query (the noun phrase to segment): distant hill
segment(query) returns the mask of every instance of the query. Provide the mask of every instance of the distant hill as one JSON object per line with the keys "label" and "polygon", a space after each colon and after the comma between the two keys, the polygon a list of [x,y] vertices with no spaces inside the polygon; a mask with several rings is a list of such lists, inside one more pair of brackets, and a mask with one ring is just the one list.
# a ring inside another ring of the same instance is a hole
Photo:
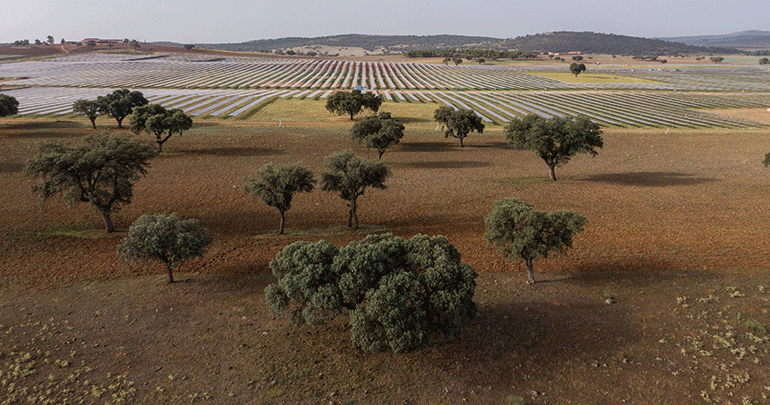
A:
{"label": "distant hill", "polygon": [[760,31],[754,30],[720,35],[698,36],[675,37],[659,38],[661,40],[678,42],[690,45],[713,47],[730,47],[745,50],[766,50],[770,49],[770,31]]}
{"label": "distant hill", "polygon": [[352,34],[312,38],[292,37],[288,38],[256,40],[239,43],[221,44],[194,44],[199,48],[238,51],[269,52],[326,47],[359,47],[372,54],[396,54],[411,50],[478,49],[512,50],[562,53],[574,52],[601,54],[636,55],[722,54],[741,53],[738,49],[725,47],[692,45],[659,39],[652,39],[619,35],[588,32],[551,32],[506,39],[483,37],[448,35],[416,36],[389,36]]}
{"label": "distant hill", "polygon": [[392,36],[349,34],[314,38],[294,37],[275,39],[254,40],[241,43],[217,44],[196,44],[197,47],[204,48],[237,51],[253,51],[260,52],[298,48],[309,48],[317,46],[336,47],[359,47],[371,53],[400,53],[407,50],[422,49],[439,49],[476,47],[494,49],[501,49],[500,38],[448,35],[414,36]]}
{"label": "distant hill", "polygon": [[644,55],[709,54],[714,53],[724,54],[741,53],[736,49],[721,47],[713,47],[697,46],[661,40],[621,35],[589,32],[571,32],[563,31],[524,36],[504,41],[507,47],[525,51],[558,52],[558,53],[579,52],[591,54]]}

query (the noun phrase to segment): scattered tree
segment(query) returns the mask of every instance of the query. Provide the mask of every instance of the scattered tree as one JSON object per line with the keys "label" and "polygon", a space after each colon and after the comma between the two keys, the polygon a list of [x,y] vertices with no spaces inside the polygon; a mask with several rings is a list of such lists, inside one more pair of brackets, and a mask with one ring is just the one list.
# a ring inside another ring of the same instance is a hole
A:
{"label": "scattered tree", "polygon": [[65,44],[66,42],[64,38],[62,38],[60,44]]}
{"label": "scattered tree", "polygon": [[369,116],[354,124],[351,130],[351,138],[355,141],[362,143],[368,148],[375,148],[378,152],[378,161],[381,161],[382,156],[387,148],[392,145],[398,144],[403,136],[404,126],[398,119],[392,117],[389,112],[383,112],[378,115]]}
{"label": "scattered tree", "polygon": [[278,209],[280,213],[280,219],[279,234],[284,234],[285,214],[291,207],[292,200],[295,193],[312,191],[317,182],[311,170],[301,165],[281,166],[276,170],[272,164],[266,164],[255,176],[247,177],[244,192],[250,195],[252,201],[256,195],[267,205]]}
{"label": "scattered tree", "polygon": [[79,113],[84,114],[88,117],[91,122],[94,129],[96,129],[95,121],[98,115],[102,109],[100,104],[98,101],[94,100],[78,99],[73,104],[73,113]]}
{"label": "scattered tree", "polygon": [[143,131],[155,135],[159,153],[162,153],[162,146],[169,138],[175,134],[182,136],[183,132],[192,128],[192,118],[180,109],[167,109],[159,104],[148,104],[136,108],[130,117],[130,128],[132,132],[138,134]]}
{"label": "scattered tree", "polygon": [[326,107],[327,111],[340,115],[349,114],[352,121],[354,116],[359,113],[365,108],[372,110],[376,114],[382,102],[380,97],[368,92],[364,93],[358,90],[354,90],[350,92],[339,91],[329,96],[327,99]]}
{"label": "scattered tree", "polygon": [[453,60],[453,61],[456,66],[460,64],[462,64],[463,60],[461,57],[455,57]]}
{"label": "scattered tree", "polygon": [[570,64],[569,69],[571,73],[578,77],[579,74],[586,71],[586,67],[585,65],[581,63],[574,62]]}
{"label": "scattered tree", "polygon": [[556,181],[555,168],[568,163],[571,158],[578,153],[588,153],[595,157],[598,153],[595,148],[603,148],[602,132],[598,124],[581,115],[574,118],[554,117],[550,119],[546,119],[534,114],[529,114],[523,118],[512,120],[505,129],[504,133],[508,143],[515,147],[535,151],[548,166],[550,179]]}
{"label": "scattered tree", "polygon": [[385,189],[385,181],[390,174],[389,169],[381,162],[373,163],[363,158],[354,156],[352,151],[341,151],[325,157],[325,165],[330,171],[322,174],[322,189],[325,191],[338,193],[342,199],[348,202],[349,211],[348,226],[358,230],[359,224],[357,213],[357,199],[364,194],[367,187]]}
{"label": "scattered tree", "polygon": [[185,50],[189,51],[195,47],[195,45],[193,44],[187,44],[185,45],[184,46]]}
{"label": "scattered tree", "polygon": [[587,223],[586,217],[564,210],[560,210],[553,212],[541,212],[533,210],[533,205],[512,198],[503,198],[495,203],[492,211],[485,219],[486,232],[484,236],[490,244],[494,244],[499,247],[501,254],[511,260],[523,259],[528,272],[528,284],[535,283],[532,261],[539,257],[547,258],[550,251],[562,253],[565,247],[571,248],[573,235],[581,232]]}
{"label": "scattered tree", "polygon": [[279,283],[269,285],[265,290],[267,305],[272,314],[279,317],[289,308],[293,323],[317,325],[348,312],[353,343],[362,350],[373,352],[390,350],[395,353],[407,352],[431,345],[431,336],[440,333],[452,339],[460,334],[460,322],[477,316],[477,306],[473,301],[477,275],[473,268],[461,262],[461,254],[442,236],[417,235],[408,240],[387,234],[368,236],[341,249],[323,240],[315,243],[301,241],[288,245],[269,264]]}
{"label": "scattered tree", "polygon": [[101,112],[107,114],[116,119],[119,128],[123,128],[122,123],[123,119],[132,113],[135,107],[146,105],[149,103],[144,97],[142,93],[138,91],[130,91],[127,89],[116,90],[105,96],[99,96],[96,101],[100,103]]}
{"label": "scattered tree", "polygon": [[572,55],[572,60],[577,62],[578,61],[582,61],[583,59],[583,57],[579,55],[574,55],[573,57]]}
{"label": "scattered tree", "polygon": [[367,92],[363,93],[357,92],[360,93],[362,107],[371,111],[375,114],[378,112],[380,107],[382,103],[382,99],[377,95],[371,92]]}
{"label": "scattered tree", "polygon": [[122,135],[114,136],[104,133],[84,137],[84,144],[72,147],[59,143],[44,143],[40,145],[38,154],[27,161],[24,172],[27,176],[42,177],[42,183],[32,186],[32,191],[40,197],[42,203],[52,196],[61,193],[63,198],[71,207],[80,202],[87,203],[102,216],[107,233],[115,231],[110,215],[118,210],[123,205],[130,204],[133,196],[133,183],[147,173],[150,159],[156,155],[151,146]]}
{"label": "scattered tree", "polygon": [[763,162],[764,166],[766,167],[770,167],[770,153],[766,154],[764,159]]}
{"label": "scattered tree", "polygon": [[759,60],[759,65],[765,65],[770,64],[770,59],[766,58],[768,57],[764,57],[760,59]]}
{"label": "scattered tree", "polygon": [[174,282],[172,270],[182,265],[185,261],[197,257],[202,257],[213,240],[211,232],[206,227],[201,227],[196,219],[180,220],[176,213],[169,215],[162,214],[152,215],[143,215],[129,227],[128,235],[117,248],[118,256],[126,260],[132,260],[137,258],[151,260],[160,260],[166,265],[169,284]]}
{"label": "scattered tree", "polygon": [[715,63],[719,63],[723,61],[724,61],[724,57],[718,56],[712,56],[714,57],[710,57],[710,60]]}
{"label": "scattered tree", "polygon": [[54,37],[50,35],[49,36],[48,34],[47,39],[48,44],[52,45],[54,42]]}
{"label": "scattered tree", "polygon": [[12,115],[18,114],[18,107],[19,103],[14,97],[4,94],[0,94],[0,118]]}
{"label": "scattered tree", "polygon": [[482,134],[485,127],[480,116],[470,109],[464,109],[456,110],[447,106],[443,106],[434,111],[434,120],[443,126],[445,138],[452,137],[459,139],[461,147],[464,147],[464,139],[471,132],[475,131]]}
{"label": "scattered tree", "polygon": [[42,43],[39,39],[35,39],[34,43],[36,44],[34,45],[41,45]]}
{"label": "scattered tree", "polygon": [[137,40],[133,39],[128,44],[136,50],[138,50],[141,46],[141,45]]}

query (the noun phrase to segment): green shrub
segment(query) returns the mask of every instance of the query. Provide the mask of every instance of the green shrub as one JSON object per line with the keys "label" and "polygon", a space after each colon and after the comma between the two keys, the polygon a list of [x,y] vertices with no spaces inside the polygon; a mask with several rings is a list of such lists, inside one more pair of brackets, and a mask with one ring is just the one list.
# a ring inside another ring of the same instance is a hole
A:
{"label": "green shrub", "polygon": [[352,340],[360,349],[373,352],[391,350],[395,353],[412,351],[429,345],[433,334],[440,333],[450,338],[456,337],[460,332],[459,322],[467,318],[473,318],[478,310],[473,300],[476,272],[469,266],[461,263],[461,254],[442,236],[431,237],[419,234],[408,240],[386,234],[369,236],[340,249],[325,241],[314,242],[296,242],[284,248],[269,265],[279,281],[265,289],[268,307],[274,315],[280,317],[289,308],[293,323],[318,325],[344,313],[349,312]]}

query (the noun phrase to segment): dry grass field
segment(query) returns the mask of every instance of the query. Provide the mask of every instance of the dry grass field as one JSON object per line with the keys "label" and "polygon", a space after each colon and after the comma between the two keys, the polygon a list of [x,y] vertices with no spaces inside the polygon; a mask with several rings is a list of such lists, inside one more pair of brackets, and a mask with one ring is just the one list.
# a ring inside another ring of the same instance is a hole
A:
{"label": "dry grass field", "polygon": [[[407,403],[593,404],[606,403],[769,403],[770,394],[770,305],[766,291],[770,286],[770,170],[760,164],[770,147],[767,130],[606,130],[605,145],[597,157],[579,156],[556,172],[559,182],[548,181],[546,165],[532,152],[508,148],[499,130],[467,137],[465,149],[416,119],[401,142],[382,157],[393,173],[386,190],[368,191],[359,202],[360,231],[345,228],[346,206],[340,198],[318,190],[298,196],[287,216],[287,235],[277,235],[278,212],[242,194],[243,178],[266,163],[305,163],[320,177],[325,155],[347,148],[373,160],[377,154],[349,142],[349,121],[323,116],[324,125],[270,125],[247,122],[203,122],[164,145],[165,153],[153,161],[149,174],[137,183],[134,202],[113,216],[118,232],[106,235],[97,216],[84,205],[71,209],[55,198],[41,208],[29,189],[35,180],[22,176],[23,165],[42,140],[76,142],[90,131],[85,120],[0,120],[0,297],[0,403],[338,403],[342,404]],[[380,231],[409,237],[415,234],[445,235],[479,273],[475,298],[481,312],[454,341],[440,341],[426,350],[401,355],[363,353],[352,345],[344,318],[318,328],[292,326],[287,319],[272,319],[265,306],[263,288],[274,281],[267,264],[281,248],[294,241],[326,239],[340,246]],[[519,198],[542,210],[568,209],[588,217],[589,224],[566,255],[534,261],[538,284],[524,285],[523,264],[509,262],[485,245],[483,220],[494,202],[503,197]],[[208,255],[181,268],[175,284],[166,285],[162,265],[121,262],[115,248],[131,223],[144,213],[172,213],[199,219],[216,237]]]}

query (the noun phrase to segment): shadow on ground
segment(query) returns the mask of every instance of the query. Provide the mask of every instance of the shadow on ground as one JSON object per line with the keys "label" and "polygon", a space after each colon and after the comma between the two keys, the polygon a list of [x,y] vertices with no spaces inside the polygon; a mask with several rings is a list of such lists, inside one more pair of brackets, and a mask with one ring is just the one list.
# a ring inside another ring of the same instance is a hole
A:
{"label": "shadow on ground", "polygon": [[707,178],[697,177],[693,174],[672,172],[628,172],[626,173],[617,173],[603,174],[588,176],[587,180],[592,181],[610,183],[618,185],[659,187],[676,186],[695,185],[718,181],[713,178]]}

